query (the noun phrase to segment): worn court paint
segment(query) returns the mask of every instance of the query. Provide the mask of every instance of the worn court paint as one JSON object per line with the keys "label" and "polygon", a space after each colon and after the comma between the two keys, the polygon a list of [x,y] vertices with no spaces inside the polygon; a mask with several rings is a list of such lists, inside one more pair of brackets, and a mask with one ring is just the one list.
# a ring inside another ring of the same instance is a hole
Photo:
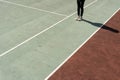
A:
{"label": "worn court paint", "polygon": [[[97,27],[85,22],[77,22],[73,19],[77,16],[74,15],[61,23],[62,24],[57,25],[53,28],[47,31],[43,34],[35,38],[22,46],[11,52],[7,55],[0,58],[0,76],[1,80],[43,80],[63,61],[81,44],[97,29],[99,28]],[[107,1],[109,0],[104,1],[102,0],[92,6],[86,9],[85,18],[85,19],[98,23],[104,23],[119,7],[120,0],[119,3],[117,0],[116,2],[111,0]],[[109,10],[110,12],[107,11]],[[111,4],[113,5],[110,5]],[[105,10],[102,10],[103,9]]]}

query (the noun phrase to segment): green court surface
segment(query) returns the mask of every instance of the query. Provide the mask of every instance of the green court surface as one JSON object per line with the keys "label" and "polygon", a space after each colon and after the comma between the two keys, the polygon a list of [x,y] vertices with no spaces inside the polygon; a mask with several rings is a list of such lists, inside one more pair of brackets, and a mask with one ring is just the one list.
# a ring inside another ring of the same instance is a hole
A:
{"label": "green court surface", "polygon": [[76,0],[0,0],[0,54],[0,80],[43,80],[49,78],[50,75],[55,71],[64,63],[66,59],[71,56],[78,47],[81,46],[94,34],[105,22],[107,20],[120,8],[119,3],[120,5],[120,0],[86,0],[85,6],[85,10],[84,19],[94,23],[99,24],[97,27],[97,25],[93,25],[84,21],[79,22],[74,19],[76,16]]}

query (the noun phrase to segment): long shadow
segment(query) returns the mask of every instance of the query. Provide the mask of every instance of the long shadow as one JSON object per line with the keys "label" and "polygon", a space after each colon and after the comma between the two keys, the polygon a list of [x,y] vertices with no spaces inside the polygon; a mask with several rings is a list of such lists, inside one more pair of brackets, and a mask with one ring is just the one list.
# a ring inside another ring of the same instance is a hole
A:
{"label": "long shadow", "polygon": [[[110,27],[107,26],[100,23],[92,22],[85,19],[81,20],[91,24],[92,25],[98,27],[100,27],[103,29],[108,30],[115,33],[119,33],[119,31]],[[102,26],[103,27],[101,27],[101,26]]]}

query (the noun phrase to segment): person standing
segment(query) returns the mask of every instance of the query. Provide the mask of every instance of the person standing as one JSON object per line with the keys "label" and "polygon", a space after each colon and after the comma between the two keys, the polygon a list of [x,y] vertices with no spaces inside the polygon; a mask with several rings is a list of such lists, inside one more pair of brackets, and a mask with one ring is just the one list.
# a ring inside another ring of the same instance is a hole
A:
{"label": "person standing", "polygon": [[78,21],[82,20],[84,11],[84,4],[85,0],[77,0],[77,13],[78,17],[75,19]]}

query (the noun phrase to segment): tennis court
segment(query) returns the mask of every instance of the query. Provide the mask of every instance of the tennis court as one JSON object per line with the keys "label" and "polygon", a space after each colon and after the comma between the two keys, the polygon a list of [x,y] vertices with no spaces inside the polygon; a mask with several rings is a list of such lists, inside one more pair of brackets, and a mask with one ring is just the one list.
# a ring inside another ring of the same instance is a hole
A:
{"label": "tennis court", "polygon": [[81,46],[94,35],[107,20],[120,8],[119,3],[120,5],[120,1],[116,0],[86,0],[85,5],[85,10],[84,19],[86,19],[90,21],[101,23],[101,25],[97,26],[97,27],[88,23],[84,21],[79,22],[75,21],[76,15],[76,1],[72,0],[0,0],[0,54],[0,80],[46,80],[61,66],[73,55],[78,47]]}

